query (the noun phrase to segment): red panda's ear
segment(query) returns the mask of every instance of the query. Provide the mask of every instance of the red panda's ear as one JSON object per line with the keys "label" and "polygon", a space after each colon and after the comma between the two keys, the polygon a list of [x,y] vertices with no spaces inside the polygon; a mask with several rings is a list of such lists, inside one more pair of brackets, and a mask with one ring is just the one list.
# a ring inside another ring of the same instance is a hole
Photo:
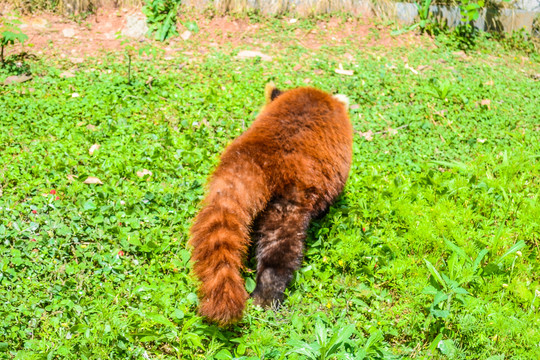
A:
{"label": "red panda's ear", "polygon": [[265,94],[266,104],[268,104],[271,102],[280,95],[282,94],[282,91],[278,89],[277,88],[273,82],[270,82],[266,84],[265,89]]}
{"label": "red panda's ear", "polygon": [[337,94],[333,96],[336,100],[344,105],[346,110],[348,110],[349,106],[349,100],[347,96],[342,94]]}

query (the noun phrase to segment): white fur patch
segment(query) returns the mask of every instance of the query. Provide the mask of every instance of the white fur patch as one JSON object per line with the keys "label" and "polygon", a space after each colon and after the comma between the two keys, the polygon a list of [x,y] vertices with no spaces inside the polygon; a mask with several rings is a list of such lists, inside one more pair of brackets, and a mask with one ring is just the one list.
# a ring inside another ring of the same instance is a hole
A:
{"label": "white fur patch", "polygon": [[349,100],[347,96],[342,94],[337,94],[333,96],[335,99],[345,105],[345,106],[348,111],[349,105]]}

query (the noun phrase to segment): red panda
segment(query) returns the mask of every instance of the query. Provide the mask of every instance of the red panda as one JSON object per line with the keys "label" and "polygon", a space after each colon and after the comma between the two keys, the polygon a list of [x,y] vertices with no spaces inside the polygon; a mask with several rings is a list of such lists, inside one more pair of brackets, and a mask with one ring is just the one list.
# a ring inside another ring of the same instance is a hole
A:
{"label": "red panda", "polygon": [[344,188],[351,164],[352,154],[353,129],[347,113],[348,99],[342,95],[333,96],[317,89],[304,87],[281,92],[271,84],[266,87],[267,104],[250,127],[227,147],[210,179],[206,196],[191,228],[191,238],[193,270],[200,282],[199,293],[199,313],[222,326],[241,320],[248,296],[240,273],[252,237],[256,244],[257,272],[256,287],[251,295],[255,303],[264,306],[279,304],[295,270],[301,265],[304,242],[310,221],[327,210]]}

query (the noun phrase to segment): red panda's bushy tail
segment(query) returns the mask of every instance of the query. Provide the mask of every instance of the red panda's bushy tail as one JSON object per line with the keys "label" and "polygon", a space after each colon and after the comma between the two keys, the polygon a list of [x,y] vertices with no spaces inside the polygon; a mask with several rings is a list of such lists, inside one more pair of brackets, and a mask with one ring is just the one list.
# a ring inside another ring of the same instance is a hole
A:
{"label": "red panda's bushy tail", "polygon": [[248,296],[241,273],[242,263],[249,244],[249,228],[254,216],[266,205],[268,193],[263,176],[259,169],[251,167],[249,163],[235,160],[236,164],[233,169],[229,166],[219,166],[213,175],[209,187],[209,192],[203,203],[203,207],[197,216],[191,230],[191,237],[190,244],[193,248],[192,257],[194,272],[200,281],[199,294],[200,302],[199,313],[223,326],[241,319]]}

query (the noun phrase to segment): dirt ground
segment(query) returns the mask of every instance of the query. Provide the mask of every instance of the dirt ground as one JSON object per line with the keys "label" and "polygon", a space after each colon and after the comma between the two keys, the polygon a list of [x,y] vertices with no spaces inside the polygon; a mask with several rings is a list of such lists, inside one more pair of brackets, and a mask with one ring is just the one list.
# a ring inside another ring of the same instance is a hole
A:
{"label": "dirt ground", "polygon": [[[127,28],[128,17],[144,19],[141,10],[136,8],[127,9],[101,8],[95,13],[77,21],[54,14],[46,13],[23,15],[21,30],[30,37],[23,47],[11,47],[6,53],[24,51],[41,57],[50,58],[60,57],[69,59],[74,63],[83,62],[86,57],[94,57],[102,52],[113,52],[122,50],[123,44],[118,35]],[[254,50],[262,48],[278,49],[290,45],[285,43],[269,43],[273,30],[268,24],[251,21],[246,17],[224,16],[206,16],[200,13],[183,13],[178,26],[178,34],[184,34],[186,30],[181,21],[196,21],[200,32],[189,34],[189,39],[178,36],[164,43],[154,44],[164,49],[166,56],[178,51],[206,53],[210,47],[248,47]],[[421,45],[429,46],[426,38],[411,32],[398,36],[391,36],[389,28],[378,23],[377,19],[368,16],[361,18],[349,18],[329,17],[310,29],[300,28],[298,19],[288,18],[281,19],[294,35],[290,41],[312,50],[317,50],[326,45],[347,43],[358,49],[373,47],[408,47]],[[0,14],[8,14],[10,9],[0,3]],[[146,38],[139,38],[131,41],[141,42],[152,41]]]}

